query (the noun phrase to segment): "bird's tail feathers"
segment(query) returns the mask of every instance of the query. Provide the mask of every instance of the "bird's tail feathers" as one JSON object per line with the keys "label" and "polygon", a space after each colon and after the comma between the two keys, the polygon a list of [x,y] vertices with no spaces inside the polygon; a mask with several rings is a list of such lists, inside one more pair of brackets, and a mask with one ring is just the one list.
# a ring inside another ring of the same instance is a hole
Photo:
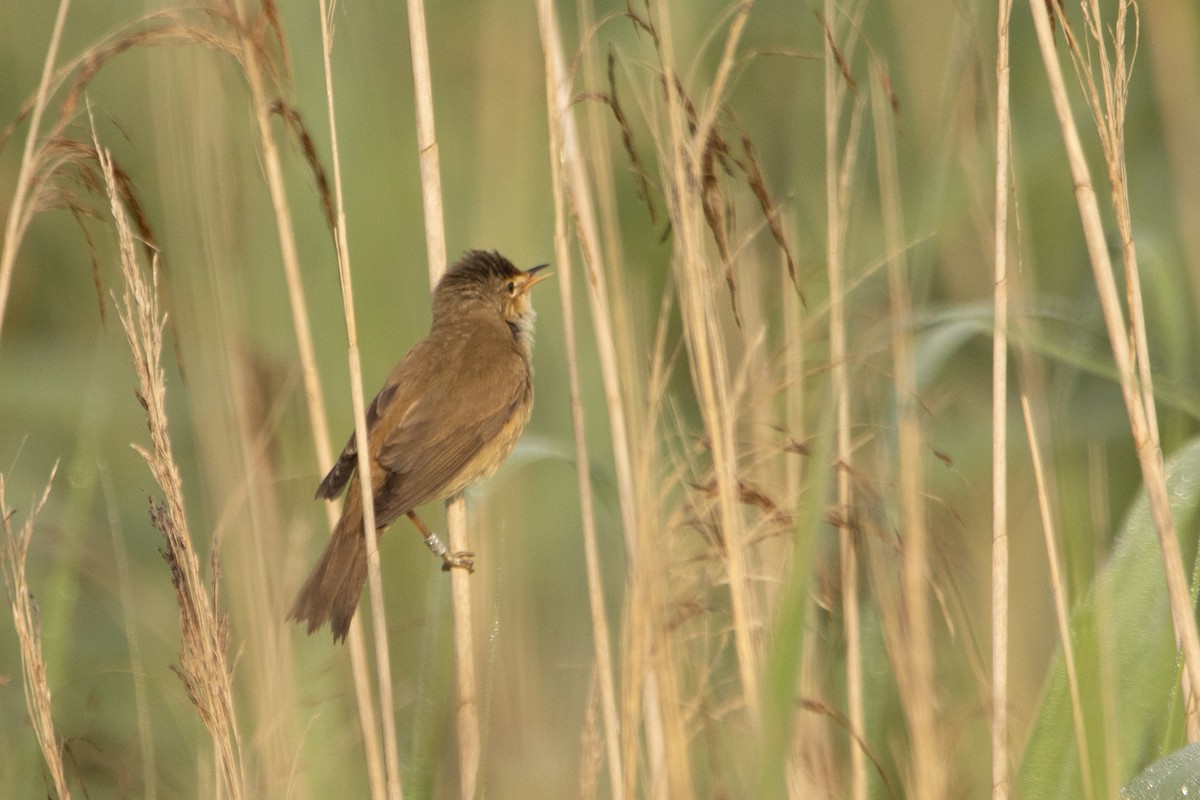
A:
{"label": "bird's tail feathers", "polygon": [[289,620],[306,624],[308,633],[312,634],[328,621],[335,641],[344,639],[359,602],[367,577],[367,555],[361,515],[347,513],[343,515],[320,558],[302,587],[288,616]]}

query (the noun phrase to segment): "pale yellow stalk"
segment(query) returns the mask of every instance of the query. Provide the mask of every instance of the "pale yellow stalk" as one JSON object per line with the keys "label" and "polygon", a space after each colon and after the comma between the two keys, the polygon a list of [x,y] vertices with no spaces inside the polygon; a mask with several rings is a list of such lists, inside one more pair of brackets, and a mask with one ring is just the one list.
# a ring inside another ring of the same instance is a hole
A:
{"label": "pale yellow stalk", "polygon": [[1048,563],[1050,571],[1050,585],[1054,601],[1056,621],[1062,646],[1070,699],[1084,797],[1090,800],[1094,795],[1082,697],[1080,690],[1070,623],[1070,611],[1068,607],[1068,586],[1064,577],[1050,505],[1040,447],[1036,436],[1031,409],[1027,396],[1022,392],[1021,402],[1027,437],[1029,443]]}
{"label": "pale yellow stalk", "polygon": [[[319,0],[321,23],[323,63],[326,88],[327,114],[330,129],[338,268],[348,340],[348,362],[358,461],[358,475],[370,475],[371,471],[361,365],[358,344],[341,176],[331,62],[333,43],[331,14],[334,10],[323,0]],[[370,480],[361,480],[363,519],[368,561],[368,578],[383,736],[383,749],[386,774],[386,796],[391,800],[401,800],[402,794],[390,660],[382,580],[378,553],[374,501]],[[376,765],[368,757],[368,775],[373,796],[380,794],[379,777]],[[374,727],[364,740],[374,744]],[[365,729],[369,718],[361,721]]]}
{"label": "pale yellow stalk", "polygon": [[[850,517],[853,500],[850,472],[852,460],[850,421],[850,394],[847,361],[843,249],[846,223],[843,215],[847,205],[846,166],[840,153],[840,119],[844,90],[833,41],[836,10],[832,0],[826,0],[824,7],[826,26],[824,71],[825,81],[825,168],[827,229],[826,234],[826,254],[829,289],[829,332],[833,403],[835,408],[835,432],[837,507],[843,625],[846,639],[846,687],[848,716],[851,730],[865,732],[862,666],[860,612],[858,598],[858,559]],[[868,787],[866,759],[861,747],[851,746],[851,797],[855,800],[866,800]]]}
{"label": "pale yellow stalk", "polygon": [[597,541],[584,411],[580,387],[573,298],[573,272],[568,239],[565,179],[563,173],[563,117],[571,114],[568,81],[565,72],[560,33],[552,1],[538,0],[537,8],[545,61],[552,184],[555,206],[555,271],[559,286],[567,367],[586,569],[596,662],[596,677],[604,726],[604,737],[612,796],[618,799],[624,797],[613,663]]}
{"label": "pale yellow stalk", "polygon": [[[1190,593],[1168,497],[1151,391],[1141,306],[1135,260],[1129,258],[1134,244],[1129,236],[1123,243],[1132,329],[1126,323],[1092,178],[1068,97],[1047,8],[1042,0],[1030,0],[1039,44],[1070,167],[1087,250],[1117,372],[1164,565],[1167,591],[1176,635],[1180,643],[1184,660],[1185,695],[1195,697],[1200,689],[1200,640],[1190,598]],[[1111,177],[1116,178],[1113,161],[1123,162],[1123,152],[1111,150],[1121,142],[1108,137],[1101,130]],[[1190,701],[1186,710],[1190,740],[1200,736],[1200,710]],[[1118,218],[1128,213],[1122,195],[1125,186],[1117,184]],[[1123,125],[1123,121],[1109,117],[1108,124]]]}
{"label": "pale yellow stalk", "polygon": [[[414,81],[417,136],[430,285],[436,285],[447,267],[439,161],[433,106],[428,47],[423,0],[408,0],[409,37]],[[476,796],[481,747],[477,681],[475,671],[470,576],[466,570],[451,570],[451,588],[454,624],[456,679],[458,698],[456,719],[459,744],[459,777],[462,798],[470,800]],[[447,500],[447,528],[450,552],[468,551],[466,505],[462,495]]]}
{"label": "pale yellow stalk", "polygon": [[17,252],[30,216],[29,210],[26,205],[30,191],[33,187],[32,179],[38,158],[36,145],[41,121],[48,99],[51,80],[63,29],[70,4],[69,0],[61,0],[49,42],[36,97],[29,119],[29,126],[6,223],[4,240],[0,248],[0,336],[3,331],[3,325]]}
{"label": "pale yellow stalk", "polygon": [[1011,15],[1011,0],[999,0],[999,16],[997,26],[997,98],[996,165],[994,189],[995,210],[993,276],[993,313],[994,317],[992,395],[992,581],[991,604],[992,628],[992,693],[991,724],[992,756],[992,800],[1006,800],[1009,794],[1008,691],[1008,583],[1009,563],[1007,517],[1007,452],[1008,290],[1007,271],[1009,153],[1010,142],[1009,79],[1009,23]]}

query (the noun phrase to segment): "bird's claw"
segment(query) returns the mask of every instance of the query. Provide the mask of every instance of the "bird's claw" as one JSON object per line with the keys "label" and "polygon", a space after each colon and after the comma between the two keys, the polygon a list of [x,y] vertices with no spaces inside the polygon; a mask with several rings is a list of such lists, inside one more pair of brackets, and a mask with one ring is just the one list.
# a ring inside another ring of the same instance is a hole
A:
{"label": "bird's claw", "polygon": [[458,552],[445,554],[443,557],[443,564],[442,569],[447,572],[455,568],[465,569],[469,573],[473,573],[474,569],[474,553],[467,551],[460,551]]}

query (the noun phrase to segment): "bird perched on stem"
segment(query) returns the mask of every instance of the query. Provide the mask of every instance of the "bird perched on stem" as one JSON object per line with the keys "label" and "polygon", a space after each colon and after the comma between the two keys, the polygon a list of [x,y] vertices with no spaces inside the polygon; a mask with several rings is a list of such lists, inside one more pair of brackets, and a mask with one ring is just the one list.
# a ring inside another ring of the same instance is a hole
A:
{"label": "bird perched on stem", "polygon": [[[530,289],[547,276],[544,264],[522,272],[497,252],[470,251],[441,278],[433,294],[431,332],[408,352],[391,373],[366,412],[371,485],[378,534],[401,515],[407,515],[419,529],[428,547],[443,560],[443,569],[473,569],[473,553],[450,553],[415,513],[416,506],[460,493],[469,485],[493,474],[512,450],[530,418],[533,399],[531,355],[535,314],[530,301]],[[306,624],[310,634],[329,621],[335,641],[345,638],[367,578],[367,557],[356,440],[353,432],[343,451],[316,491],[317,498],[334,499],[349,484],[342,515],[326,548],[299,593],[288,618]]]}

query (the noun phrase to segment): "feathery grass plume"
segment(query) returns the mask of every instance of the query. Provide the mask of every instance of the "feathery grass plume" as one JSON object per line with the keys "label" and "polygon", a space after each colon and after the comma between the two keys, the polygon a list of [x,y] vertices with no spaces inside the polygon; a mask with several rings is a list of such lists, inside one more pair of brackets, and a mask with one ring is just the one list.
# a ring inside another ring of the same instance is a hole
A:
{"label": "feathery grass plume", "polygon": [[[68,127],[77,119],[80,100],[93,80],[117,57],[138,47],[196,45],[235,58],[245,70],[263,69],[276,97],[271,108],[285,121],[287,130],[295,137],[313,173],[328,223],[332,229],[332,205],[327,181],[310,136],[298,112],[282,98],[282,84],[290,75],[290,62],[275,3],[264,1],[258,14],[244,25],[238,15],[224,3],[198,10],[169,10],[147,14],[105,37],[55,69],[58,44],[69,3],[64,1],[61,5],[39,88],[0,132],[0,151],[23,121],[28,120],[30,126],[0,249],[0,333],[3,325],[17,252],[32,219],[43,211],[59,207],[70,212],[81,227],[89,250],[101,317],[105,315],[104,292],[93,237],[83,220],[98,216],[74,191],[80,185],[104,199],[103,181],[96,169],[96,156],[90,144],[67,135]],[[157,239],[127,174],[113,159],[113,174],[122,201],[148,257],[158,252]],[[54,120],[44,133],[39,129],[52,97],[61,91],[63,95]],[[172,305],[166,280],[156,286],[169,313]],[[183,365],[173,319],[169,320],[177,363]],[[250,49],[242,49],[242,37],[251,42]],[[272,57],[272,44],[280,55]]]}
{"label": "feathery grass plume", "polygon": [[[674,73],[663,73],[658,80],[670,96],[678,97],[687,117],[688,132],[695,137],[703,124],[706,134],[699,155],[700,200],[706,225],[718,250],[735,322],[741,326],[736,267],[740,248],[735,223],[732,194],[739,180],[752,191],[772,236],[786,259],[788,273],[799,292],[792,248],[779,222],[779,209],[770,194],[751,136],[739,126],[736,137],[716,123],[719,117],[728,117],[736,127],[736,119],[720,92],[734,63],[734,51],[727,48],[737,37],[729,40],[717,77],[716,101],[710,104],[702,119],[680,76]],[[613,56],[610,50],[608,61],[608,92],[583,92],[579,97],[599,100],[610,109],[621,133],[622,144],[630,163],[638,194],[646,201],[652,224],[657,222],[657,213],[650,194],[652,185],[634,142],[631,124],[617,96]],[[647,4],[644,15],[629,7],[625,13],[637,30],[649,33],[661,66],[663,42]],[[739,31],[750,10],[750,2],[735,6],[733,32]],[[742,156],[738,156],[730,142],[734,138],[741,144]],[[735,181],[735,186],[723,186],[724,181]]]}
{"label": "feathery grass plume", "polygon": [[[622,446],[630,449],[630,498],[634,516],[625,523],[630,570],[622,635],[620,702],[622,793],[635,794],[639,785],[662,787],[673,796],[690,797],[731,781],[721,761],[730,742],[717,735],[714,717],[735,710],[753,721],[759,701],[757,651],[767,608],[757,562],[750,578],[745,555],[776,536],[791,514],[750,472],[771,454],[742,449],[740,431],[768,400],[752,402],[746,394],[763,364],[757,327],[744,343],[734,331],[752,318],[743,314],[734,264],[752,260],[743,252],[750,237],[735,233],[733,209],[735,191],[746,187],[779,244],[786,240],[748,133],[727,134],[727,120],[736,120],[725,95],[750,3],[731,5],[718,30],[729,29],[710,86],[695,89],[708,103],[698,107],[673,60],[668,8],[659,5],[625,9],[637,32],[648,34],[654,60],[648,84],[668,101],[639,97],[655,148],[675,258],[647,365],[629,331],[617,331],[635,345],[613,369],[622,376],[608,401],[620,487]],[[612,267],[604,259],[591,209],[593,190],[605,201],[607,175],[600,169],[594,189],[577,155],[578,139],[569,110],[552,104],[550,113],[563,121],[562,156],[551,155],[566,164],[566,189],[589,276],[589,295],[604,369],[604,326],[629,317],[630,298],[601,283]],[[639,195],[650,190],[626,106],[616,100],[615,59],[609,51],[606,92],[583,92],[575,96],[599,100],[613,114]],[[702,437],[687,430],[667,394],[679,352],[686,352],[692,386],[701,397]],[[727,284],[734,327],[729,330],[713,305],[712,278]],[[686,742],[710,735],[717,751],[708,762],[696,761]],[[732,640],[741,682],[732,686],[718,667]],[[676,305],[684,312],[684,337],[673,344],[667,335]],[[781,259],[785,284],[796,271],[790,249]],[[748,284],[755,294],[763,288],[755,271]],[[699,631],[715,623],[721,631],[710,638]],[[619,230],[605,237],[620,249]],[[626,443],[624,418],[634,420]],[[564,82],[565,74],[550,72],[547,77]],[[668,432],[660,429],[668,419],[676,426]],[[774,399],[772,388],[757,386]],[[543,14],[543,43],[548,45]],[[734,370],[725,359],[738,359]]]}
{"label": "feathery grass plume", "polygon": [[225,790],[236,800],[246,797],[241,747],[232,692],[233,675],[227,659],[228,619],[216,608],[219,586],[219,565],[214,551],[212,559],[212,595],[206,587],[186,518],[180,473],[174,456],[166,410],[166,381],[162,361],[163,334],[167,320],[159,305],[157,287],[157,259],[152,259],[148,277],[138,258],[134,235],[119,195],[112,162],[107,152],[97,144],[96,150],[108,191],[119,243],[124,290],[118,305],[118,314],[130,348],[138,380],[137,399],[145,411],[151,440],[150,447],[132,445],[146,462],[164,497],[163,501],[150,500],[150,519],[163,536],[165,545],[163,555],[168,564],[180,611],[180,674],[190,698],[213,741]]}
{"label": "feathery grass plume", "polygon": [[5,586],[20,650],[26,707],[57,797],[61,800],[69,800],[70,794],[62,757],[62,744],[57,738],[52,713],[51,695],[43,659],[40,619],[34,595],[27,581],[26,564],[36,518],[46,504],[57,469],[56,462],[41,497],[33,506],[19,531],[14,531],[13,518],[16,512],[7,505],[4,474],[0,473],[0,524],[4,529],[5,540],[0,555]]}

